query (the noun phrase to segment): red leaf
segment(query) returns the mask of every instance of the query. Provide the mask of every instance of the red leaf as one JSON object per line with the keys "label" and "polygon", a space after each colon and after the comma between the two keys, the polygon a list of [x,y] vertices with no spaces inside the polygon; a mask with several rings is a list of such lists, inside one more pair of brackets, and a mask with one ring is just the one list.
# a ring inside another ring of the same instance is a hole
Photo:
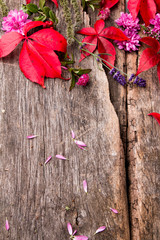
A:
{"label": "red leaf", "polygon": [[138,69],[136,75],[140,74],[140,73],[149,69],[156,65],[157,65],[160,60],[159,55],[158,56],[157,51],[152,48],[148,48],[146,49],[142,52],[142,53],[140,57],[140,61]]}
{"label": "red leaf", "polygon": [[[137,16],[139,11],[140,11],[142,17],[146,25],[149,25],[149,21],[151,18],[155,18],[156,11],[156,7],[155,0],[129,0],[128,4],[128,8],[130,12],[132,15],[132,16],[134,20]],[[158,1],[160,0],[156,0]]]}
{"label": "red leaf", "polygon": [[[96,48],[97,44],[97,37],[93,36],[87,36],[89,37],[85,37],[82,42],[94,44],[95,45],[92,45],[88,44],[84,46],[86,47],[83,47],[92,53],[93,53]],[[80,62],[81,61],[85,58],[85,57],[90,55],[90,54],[84,51],[82,51],[81,56]]]}
{"label": "red leaf", "polygon": [[141,0],[129,0],[128,3],[128,8],[134,20],[136,18],[140,9],[140,6]]}
{"label": "red leaf", "polygon": [[101,8],[110,8],[114,6],[119,0],[102,0],[101,3]]}
{"label": "red leaf", "polygon": [[154,50],[157,50],[157,53],[160,49],[160,44],[155,38],[149,37],[143,37],[145,38],[141,38],[140,41],[154,48]]}
{"label": "red leaf", "polygon": [[32,52],[30,48],[28,48],[26,41],[24,43],[20,54],[19,63],[21,71],[24,73],[25,77],[32,81],[33,82],[40,84],[43,88],[45,88],[44,83],[45,70],[42,63],[34,52]]}
{"label": "red leaf", "polygon": [[94,28],[90,27],[86,28],[83,28],[76,33],[84,35],[90,35],[88,36],[93,35],[97,35],[97,34]]}
{"label": "red leaf", "polygon": [[160,1],[159,0],[155,0],[155,2],[157,6],[157,11],[160,12]]}
{"label": "red leaf", "polygon": [[26,24],[25,25],[23,29],[24,34],[27,35],[27,32],[33,28],[40,26],[46,25],[45,24],[45,23],[41,21],[34,21],[30,22]]}
{"label": "red leaf", "polygon": [[30,36],[30,38],[31,38],[42,45],[53,50],[57,51],[66,52],[67,46],[67,42],[65,38],[58,32],[53,29],[42,29],[35,33]]}
{"label": "red leaf", "polygon": [[111,54],[111,56],[107,55],[101,55],[99,56],[105,60],[107,60],[103,62],[110,68],[112,68],[112,66],[114,66],[115,57],[116,53],[115,49],[111,42],[110,43],[107,39],[100,37],[98,39],[98,52],[101,53],[107,53]]}
{"label": "red leaf", "polygon": [[94,25],[94,28],[97,34],[100,34],[102,31],[105,25],[104,20],[100,19],[99,21],[98,19]]}
{"label": "red leaf", "polygon": [[156,11],[156,5],[154,0],[141,0],[140,11],[142,17],[146,25],[149,25],[150,24],[149,20],[152,19],[156,18],[155,17]]}
{"label": "red leaf", "polygon": [[11,32],[4,34],[0,40],[0,57],[2,57],[6,56],[11,53],[22,40],[23,38],[24,40],[24,36],[16,32]]}
{"label": "red leaf", "polygon": [[160,61],[157,66],[157,73],[159,80],[160,83]]}
{"label": "red leaf", "polygon": [[119,29],[115,27],[111,26],[111,27],[106,28],[101,32],[101,36],[112,39],[121,41],[128,40],[129,40],[127,36]]}
{"label": "red leaf", "polygon": [[156,112],[151,112],[153,113],[148,114],[148,116],[152,116],[156,119],[160,126],[160,114]]}
{"label": "red leaf", "polygon": [[57,55],[54,52],[54,51],[39,44],[40,43],[33,42],[29,40],[28,42],[28,46],[35,55],[37,55],[37,57],[42,64],[45,69],[45,76],[51,78],[61,78],[61,64],[59,60]]}
{"label": "red leaf", "polygon": [[31,1],[32,0],[26,0],[26,4],[29,4]]}
{"label": "red leaf", "polygon": [[[84,38],[82,42],[94,43],[97,44],[98,42],[98,49],[99,53],[107,53],[112,55],[113,56],[105,55],[101,55],[102,58],[114,65],[115,58],[115,54],[116,54],[114,46],[107,40],[104,38],[109,38],[117,40],[128,40],[128,39],[122,31],[114,27],[111,27],[103,29],[105,24],[104,25],[104,20],[100,19],[102,20],[97,20],[95,24],[94,25],[94,29],[92,28],[84,28],[77,32],[80,34],[84,35],[88,35],[89,37]],[[92,53],[96,48],[96,46],[90,45],[90,47],[88,43],[88,45],[84,47]],[[86,54],[86,56],[89,56],[91,54],[87,53],[83,54],[82,52],[80,61],[84,59]],[[112,68],[110,64],[109,66],[108,63],[104,62],[111,68]]]}
{"label": "red leaf", "polygon": [[57,0],[51,0],[55,3],[56,7],[58,7],[58,3]]}

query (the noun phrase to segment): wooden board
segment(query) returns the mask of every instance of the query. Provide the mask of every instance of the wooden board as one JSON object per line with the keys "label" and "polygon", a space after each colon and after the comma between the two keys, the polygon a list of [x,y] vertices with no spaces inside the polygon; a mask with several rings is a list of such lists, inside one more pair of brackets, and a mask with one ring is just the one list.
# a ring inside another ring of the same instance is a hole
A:
{"label": "wooden board", "polygon": [[[105,72],[99,69],[95,60],[91,57],[81,63],[82,67],[92,68],[89,85],[84,88],[78,86],[69,93],[69,83],[58,79],[49,79],[45,82],[46,90],[32,83],[24,77],[19,68],[18,63],[19,47],[13,53],[1,60],[0,67],[0,130],[1,134],[0,151],[1,160],[0,165],[0,216],[0,239],[22,240],[58,240],[69,239],[67,228],[67,222],[71,222],[73,228],[78,230],[78,235],[87,235],[89,239],[110,240],[159,240],[159,216],[158,211],[160,203],[159,198],[159,143],[158,134],[160,130],[156,121],[146,115],[150,112],[155,111],[159,112],[159,99],[158,95],[159,85],[155,69],[143,74],[144,78],[148,78],[146,89],[130,88],[124,88],[116,83],[112,78],[107,76]],[[117,51],[117,66],[130,74],[136,71],[137,65],[137,54],[126,54],[122,51]],[[125,2],[121,1],[113,10],[108,25],[113,25],[114,21],[125,8]],[[83,151],[76,146],[71,137],[71,128],[75,131],[77,138],[87,143],[87,151]],[[89,11],[89,16],[84,12],[83,17],[84,26],[93,26],[96,18],[95,14]],[[61,6],[57,12],[59,19],[58,29],[65,35],[65,27]],[[6,1],[10,9],[19,9],[23,1]],[[75,44],[69,48],[69,53],[73,52],[78,66],[79,54],[77,50],[78,46]],[[103,233],[93,236],[96,229],[104,224],[108,227]],[[58,160],[54,157],[57,153],[69,157],[69,161]],[[88,185],[88,195],[83,191],[83,182],[86,178]],[[5,231],[5,220],[6,216],[10,224],[10,232]],[[34,134],[38,135],[37,139],[29,140],[25,137]],[[111,212],[110,208],[116,208],[119,212],[118,216]],[[52,154],[52,160],[45,166],[44,162]]]}

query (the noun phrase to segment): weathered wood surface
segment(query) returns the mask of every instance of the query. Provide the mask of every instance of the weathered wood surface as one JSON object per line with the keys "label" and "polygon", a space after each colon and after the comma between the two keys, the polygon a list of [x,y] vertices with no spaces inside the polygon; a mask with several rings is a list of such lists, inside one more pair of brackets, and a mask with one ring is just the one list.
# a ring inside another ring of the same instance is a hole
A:
{"label": "weathered wood surface", "polygon": [[[158,211],[160,205],[159,172],[159,135],[160,129],[156,121],[146,115],[153,111],[159,112],[159,85],[155,70],[151,70],[143,75],[147,82],[147,89],[129,88],[126,89],[120,86],[110,78],[108,79],[104,71],[99,70],[95,61],[91,57],[84,61],[81,66],[92,68],[90,84],[85,88],[75,88],[70,94],[68,91],[69,83],[58,79],[52,79],[46,80],[46,90],[25,79],[18,66],[18,54],[21,48],[17,48],[11,55],[3,59],[0,64],[0,74],[1,78],[0,85],[0,129],[1,133],[0,152],[1,157],[0,166],[0,216],[0,239],[48,240],[69,239],[66,225],[68,221],[72,223],[73,227],[78,230],[78,235],[83,234],[94,240],[158,240],[160,229],[159,225],[160,217]],[[137,54],[126,54],[122,51],[117,51],[117,66],[130,74],[136,71],[137,65]],[[70,133],[71,127],[76,133],[77,137],[88,144],[87,151],[82,151],[75,146]],[[113,24],[114,19],[119,16],[119,12],[124,10],[125,2],[121,0],[117,7],[113,9],[109,24]],[[50,155],[54,156],[58,154],[62,154],[68,157],[70,161],[63,161],[53,158],[49,164],[44,166],[45,159]],[[86,13],[83,14],[84,26],[93,25],[97,16],[90,12],[91,22]],[[22,1],[6,1],[10,9],[20,8]],[[100,225],[107,225],[107,230],[96,236],[92,235]],[[58,26],[61,33],[65,33],[64,21],[62,16]],[[88,183],[89,194],[84,193],[82,183],[85,178]],[[9,232],[5,231],[5,217],[9,219],[11,228]],[[79,56],[76,44],[72,48],[78,63]],[[33,140],[27,140],[26,135],[36,134],[40,136]],[[113,214],[108,208],[115,208],[119,211],[118,215]],[[66,206],[70,207],[69,211],[64,210]],[[59,17],[63,15],[60,9]]]}

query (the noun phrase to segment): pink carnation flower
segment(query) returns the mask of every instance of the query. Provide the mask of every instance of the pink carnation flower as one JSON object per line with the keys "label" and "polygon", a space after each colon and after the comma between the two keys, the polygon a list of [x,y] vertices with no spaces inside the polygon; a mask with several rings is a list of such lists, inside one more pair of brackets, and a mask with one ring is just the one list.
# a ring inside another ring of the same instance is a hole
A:
{"label": "pink carnation flower", "polygon": [[12,10],[8,13],[7,17],[4,17],[3,19],[2,26],[2,30],[8,32],[6,33],[14,31],[19,33],[22,34],[23,34],[23,28],[26,23],[30,22],[32,21],[26,18],[28,18],[28,14],[24,13],[22,10],[18,11],[15,9],[16,10]]}
{"label": "pink carnation flower", "polygon": [[133,21],[132,15],[127,13],[121,12],[121,16],[116,20],[114,21],[116,22],[118,26],[120,26],[124,28],[128,28],[133,30],[133,29],[137,31],[138,30],[140,30],[139,19],[137,18],[134,20]]}
{"label": "pink carnation flower", "polygon": [[76,82],[77,85],[86,86],[87,82],[88,84],[89,79],[89,75],[87,74],[83,74],[78,80],[77,84]]}

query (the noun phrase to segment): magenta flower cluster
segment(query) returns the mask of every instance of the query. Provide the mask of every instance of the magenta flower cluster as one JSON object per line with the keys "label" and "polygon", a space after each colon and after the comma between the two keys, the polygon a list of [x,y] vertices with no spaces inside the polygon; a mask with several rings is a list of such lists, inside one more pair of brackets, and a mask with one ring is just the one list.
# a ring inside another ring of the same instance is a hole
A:
{"label": "magenta flower cluster", "polygon": [[125,51],[129,51],[129,52],[138,50],[138,48],[140,45],[139,41],[140,37],[138,34],[139,29],[140,30],[139,20],[137,17],[134,21],[133,19],[131,15],[131,14],[121,12],[121,17],[114,21],[118,24],[117,25],[123,28],[123,30],[124,34],[131,40],[123,41],[115,41],[117,44],[119,49],[124,49]]}
{"label": "magenta flower cluster", "polygon": [[109,18],[110,14],[110,9],[108,8],[103,8],[99,11],[99,15],[98,13],[100,19],[101,19],[105,20]]}
{"label": "magenta flower cluster", "polygon": [[160,13],[157,13],[155,17],[155,19],[151,19],[150,22],[151,25],[154,25],[152,26],[149,26],[148,29],[145,29],[147,30],[143,32],[146,33],[150,36],[156,38],[158,40],[160,40]]}
{"label": "magenta flower cluster", "polygon": [[88,84],[89,79],[89,75],[87,74],[83,74],[78,80],[77,84],[76,82],[77,85],[86,86],[87,82]]}
{"label": "magenta flower cluster", "polygon": [[15,10],[11,10],[8,14],[6,18],[5,16],[3,19],[2,26],[2,30],[8,32],[6,33],[14,31],[19,33],[22,34],[23,34],[23,28],[26,23],[30,22],[32,21],[28,19],[28,14],[24,13],[21,9],[20,11]]}

